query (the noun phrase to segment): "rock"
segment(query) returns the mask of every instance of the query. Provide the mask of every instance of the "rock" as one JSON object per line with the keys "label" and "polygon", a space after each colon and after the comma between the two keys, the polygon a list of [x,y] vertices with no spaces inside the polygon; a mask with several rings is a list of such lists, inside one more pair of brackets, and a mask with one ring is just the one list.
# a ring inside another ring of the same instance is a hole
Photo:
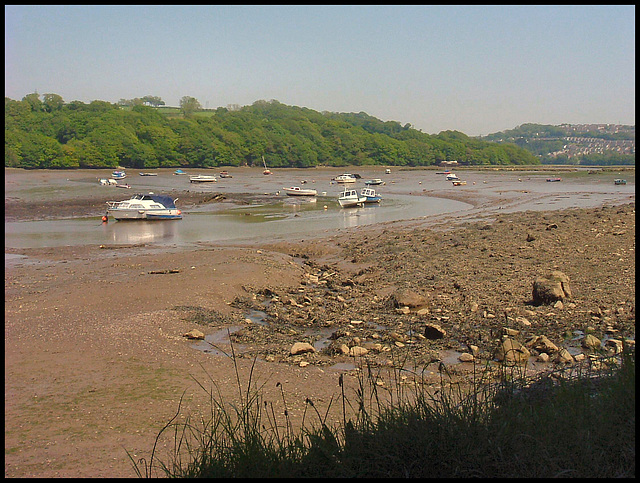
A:
{"label": "rock", "polygon": [[623,348],[622,341],[617,339],[608,339],[605,343],[605,347],[606,349],[613,350],[615,354],[621,353]]}
{"label": "rock", "polygon": [[549,361],[550,357],[547,353],[540,353],[537,358],[538,361],[541,362],[545,363]]}
{"label": "rock", "polygon": [[428,339],[441,339],[446,335],[446,331],[436,324],[427,324],[425,327],[424,336]]}
{"label": "rock", "polygon": [[380,352],[382,351],[382,347],[383,347],[381,343],[373,342],[366,342],[362,344],[362,348],[363,347],[369,351]]}
{"label": "rock", "polygon": [[315,348],[310,344],[305,342],[297,342],[295,343],[294,343],[290,350],[290,354],[292,355],[296,355],[311,352],[315,352]]}
{"label": "rock", "polygon": [[395,332],[390,332],[389,335],[394,341],[404,342],[406,341],[406,337],[403,335],[399,334]]}
{"label": "rock", "polygon": [[474,302],[472,302],[469,307],[469,310],[472,312],[476,312],[479,308],[479,307],[478,303]]}
{"label": "rock", "polygon": [[499,346],[496,352],[495,356],[498,361],[502,361],[508,364],[517,364],[526,362],[530,356],[529,350],[524,346],[514,339],[506,338]]}
{"label": "rock", "polygon": [[474,360],[474,356],[471,354],[467,353],[463,353],[457,358],[462,362],[473,362]]}
{"label": "rock", "polygon": [[350,348],[349,353],[350,356],[357,357],[362,356],[368,353],[368,350],[363,347],[359,346],[355,346]]}
{"label": "rock", "polygon": [[409,290],[399,290],[390,296],[390,301],[395,308],[402,308],[407,307],[411,310],[417,310],[424,308],[428,305],[428,300],[423,296],[413,291]]}
{"label": "rock", "polygon": [[196,329],[194,329],[190,331],[184,334],[183,333],[183,337],[188,337],[186,338],[191,339],[204,340],[205,336],[205,334],[200,331]]}
{"label": "rock", "polygon": [[571,297],[571,291],[569,285],[569,277],[562,272],[558,271],[554,271],[549,274],[536,279],[533,284],[533,303],[536,305],[548,305]]}
{"label": "rock", "polygon": [[591,334],[587,334],[582,341],[582,347],[589,349],[595,350],[600,349],[601,345],[601,340]]}
{"label": "rock", "polygon": [[557,353],[557,354],[554,360],[557,363],[569,363],[574,362],[574,359],[567,349],[563,348]]}
{"label": "rock", "polygon": [[541,335],[543,336],[535,336],[531,338],[526,342],[526,346],[534,349],[539,352],[548,353],[553,353],[559,350],[557,346],[546,337],[547,336]]}
{"label": "rock", "polygon": [[524,317],[519,316],[515,318],[515,321],[523,325],[528,327],[531,326],[531,322],[527,319]]}
{"label": "rock", "polygon": [[504,330],[505,335],[512,337],[516,336],[521,332],[518,330],[504,327],[506,328],[502,329]]}

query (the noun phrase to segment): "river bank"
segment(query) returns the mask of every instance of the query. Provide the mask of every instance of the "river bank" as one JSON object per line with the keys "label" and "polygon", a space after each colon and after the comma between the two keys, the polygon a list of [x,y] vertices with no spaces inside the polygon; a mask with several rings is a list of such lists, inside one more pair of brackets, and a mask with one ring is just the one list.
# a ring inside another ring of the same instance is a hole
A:
{"label": "river bank", "polygon": [[[338,379],[342,373],[348,391],[356,388],[355,368],[365,363],[382,371],[397,362],[425,369],[425,378],[437,387],[441,380],[436,366],[443,360],[455,379],[494,361],[496,345],[507,328],[518,333],[512,336],[524,344],[532,336],[544,335],[559,348],[567,347],[574,356],[590,353],[580,345],[587,332],[601,339],[635,338],[635,200],[626,203],[583,209],[503,213],[490,210],[452,224],[410,220],[367,227],[366,233],[354,229],[307,240],[271,240],[249,246],[206,244],[196,248],[159,248],[152,245],[84,246],[11,250],[17,256],[29,257],[5,268],[5,477],[119,477],[136,476],[125,451],[147,459],[159,429],[179,410],[179,419],[207,413],[209,397],[199,384],[215,388],[223,398],[238,398],[238,381],[264,383],[265,398],[278,407],[285,392],[288,415],[300,420],[308,397],[321,409],[340,393]],[[532,281],[552,269],[568,275],[572,293],[561,305],[532,305]],[[204,349],[183,335],[196,328],[217,346]],[[553,362],[540,362],[533,347],[529,370],[553,367]],[[219,354],[231,348],[225,335],[228,328],[234,343],[235,360]],[[315,350],[292,355],[294,343],[307,342]],[[443,337],[432,338],[426,326],[439,326]],[[460,354],[473,355],[473,362],[459,362]],[[420,303],[407,311],[412,299]],[[159,452],[169,450],[162,441]]]}

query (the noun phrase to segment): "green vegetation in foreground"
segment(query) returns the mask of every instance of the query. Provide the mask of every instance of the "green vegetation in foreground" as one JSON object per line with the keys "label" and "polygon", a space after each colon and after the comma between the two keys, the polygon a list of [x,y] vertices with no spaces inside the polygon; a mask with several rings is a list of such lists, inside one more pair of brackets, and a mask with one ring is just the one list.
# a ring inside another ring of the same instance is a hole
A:
{"label": "green vegetation in foreground", "polygon": [[180,109],[165,107],[161,99],[150,96],[120,105],[96,100],[88,104],[78,101],[65,103],[59,95],[32,93],[17,101],[5,97],[5,167],[34,169],[113,168],[151,169],[176,167],[211,168],[222,166],[262,166],[264,157],[269,168],[292,167],[385,165],[390,166],[432,166],[449,159],[470,166],[495,165],[540,165],[538,158],[515,144],[501,144],[474,139],[458,131],[445,131],[433,136],[394,121],[382,121],[363,112],[351,113],[318,112],[310,109],[284,105],[277,101],[256,101],[252,105],[203,110],[196,99],[186,96],[182,98]]}
{"label": "green vegetation in foreground", "polygon": [[[227,405],[211,391],[211,419],[201,425],[168,423],[158,436],[158,440],[166,433],[173,435],[175,449],[172,461],[159,463],[153,457],[133,463],[139,476],[149,476],[158,469],[169,477],[502,477],[635,477],[635,353],[625,349],[624,356],[609,365],[606,373],[581,372],[570,374],[564,371],[544,375],[534,382],[526,381],[515,368],[502,368],[500,382],[492,384],[480,377],[467,392],[459,386],[442,384],[442,391],[430,395],[424,384],[417,384],[411,393],[407,390],[386,391],[377,384],[380,374],[370,367],[365,368],[359,380],[355,404],[346,397],[341,377],[343,424],[333,427],[326,425],[322,414],[312,401],[307,400],[307,409],[317,423],[296,433],[285,413],[285,425],[277,425],[273,404],[262,399],[259,389],[242,391],[242,405]],[[355,416],[347,419],[348,410],[353,408]]]}

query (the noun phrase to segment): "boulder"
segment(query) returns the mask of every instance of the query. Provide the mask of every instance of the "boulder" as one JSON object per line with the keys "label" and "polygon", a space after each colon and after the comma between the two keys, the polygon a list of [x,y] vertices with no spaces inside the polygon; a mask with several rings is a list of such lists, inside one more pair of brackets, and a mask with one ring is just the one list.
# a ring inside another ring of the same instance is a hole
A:
{"label": "boulder", "polygon": [[295,343],[294,343],[290,350],[290,354],[292,355],[296,355],[311,352],[315,352],[315,348],[310,344],[305,342],[297,342]]}
{"label": "boulder", "polygon": [[574,358],[573,357],[566,348],[562,348],[557,354],[554,360],[557,363],[570,363],[574,362]]}
{"label": "boulder", "polygon": [[534,305],[548,305],[571,297],[571,292],[569,284],[569,277],[561,271],[554,271],[549,274],[536,278],[533,284],[533,301]]}
{"label": "boulder", "polygon": [[446,335],[446,331],[437,324],[427,324],[425,327],[424,336],[428,339],[442,339]]}
{"label": "boulder", "polygon": [[350,348],[349,353],[350,356],[357,357],[365,355],[369,351],[365,348],[360,346],[355,346]]}
{"label": "boulder", "polygon": [[424,308],[428,306],[428,299],[425,297],[413,291],[407,290],[399,290],[391,295],[389,299],[393,307],[400,308],[408,307],[412,311]]}
{"label": "boulder", "polygon": [[526,347],[532,348],[541,353],[554,353],[559,350],[557,346],[546,337],[547,336],[541,335],[543,336],[535,336],[530,339],[526,342]]}
{"label": "boulder", "polygon": [[585,348],[595,350],[600,349],[601,345],[601,340],[591,334],[587,334],[582,341],[581,345]]}
{"label": "boulder", "polygon": [[528,349],[517,341],[506,337],[498,347],[495,356],[498,361],[504,362],[507,364],[518,364],[527,362],[530,355],[530,353]]}

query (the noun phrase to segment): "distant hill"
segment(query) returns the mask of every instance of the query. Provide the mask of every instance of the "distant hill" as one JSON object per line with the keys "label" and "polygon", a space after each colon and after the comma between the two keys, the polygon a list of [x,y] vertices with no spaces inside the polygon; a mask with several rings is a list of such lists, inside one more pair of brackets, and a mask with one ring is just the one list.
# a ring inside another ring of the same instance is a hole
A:
{"label": "distant hill", "polygon": [[445,161],[456,161],[462,165],[521,165],[540,164],[540,160],[527,150],[510,143],[504,144],[471,138],[459,131],[445,131],[433,136],[394,121],[382,121],[363,112],[357,113],[318,112],[311,109],[285,105],[275,100],[255,102],[249,106],[205,110],[191,97],[189,109],[164,107],[161,99],[151,96],[120,104],[96,101],[86,104],[76,100],[66,104],[57,94],[40,95],[33,93],[18,101],[5,98],[5,166],[27,168],[111,168],[119,166],[128,168],[248,166],[261,165],[263,155],[270,168],[289,167],[384,165],[393,166],[433,166]]}
{"label": "distant hill", "polygon": [[607,124],[562,124],[557,126],[537,124],[524,124],[513,129],[487,135],[478,139],[499,143],[515,144],[527,150],[540,158],[543,164],[611,165],[635,165],[635,126]]}

